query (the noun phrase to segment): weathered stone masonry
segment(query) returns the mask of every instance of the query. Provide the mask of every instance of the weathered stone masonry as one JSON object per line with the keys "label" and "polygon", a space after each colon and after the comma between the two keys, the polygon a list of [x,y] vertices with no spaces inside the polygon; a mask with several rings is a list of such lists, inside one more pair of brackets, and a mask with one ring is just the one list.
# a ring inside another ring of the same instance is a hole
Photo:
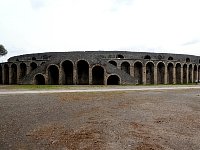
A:
{"label": "weathered stone masonry", "polygon": [[179,54],[154,53],[138,52],[110,51],[89,51],[85,52],[58,52],[31,54],[17,56],[9,58],[8,62],[2,63],[0,65],[0,84],[30,84],[71,85],[101,85],[124,84],[186,84],[193,83],[200,80],[200,56],[185,55]]}

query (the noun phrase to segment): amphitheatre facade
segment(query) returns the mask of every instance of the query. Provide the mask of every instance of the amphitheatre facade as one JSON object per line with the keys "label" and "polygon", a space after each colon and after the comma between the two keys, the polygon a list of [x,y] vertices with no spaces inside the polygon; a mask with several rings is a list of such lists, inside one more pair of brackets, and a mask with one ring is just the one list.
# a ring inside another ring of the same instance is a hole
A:
{"label": "amphitheatre facade", "polygon": [[136,52],[112,51],[87,51],[83,52],[55,52],[31,54],[16,56],[9,58],[8,62],[0,63],[0,84],[35,84],[42,85],[46,84],[53,85],[104,85],[133,84],[131,85],[142,84],[188,84],[196,82],[200,80],[200,56],[178,54],[158,53]]}

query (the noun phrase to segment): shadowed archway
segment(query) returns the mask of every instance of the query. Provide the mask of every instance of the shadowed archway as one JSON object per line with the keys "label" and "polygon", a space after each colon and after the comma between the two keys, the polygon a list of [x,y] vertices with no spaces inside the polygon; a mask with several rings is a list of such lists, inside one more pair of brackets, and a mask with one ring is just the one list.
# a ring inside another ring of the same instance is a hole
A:
{"label": "shadowed archway", "polygon": [[36,69],[37,68],[37,64],[34,62],[33,61],[30,65],[30,71],[32,71]]}
{"label": "shadowed archway", "polygon": [[38,74],[36,75],[34,81],[35,79],[35,84],[38,85],[45,85],[45,79],[43,75],[42,74]]}
{"label": "shadowed archway", "polygon": [[136,79],[137,83],[138,84],[142,84],[142,81],[143,77],[142,79],[143,75],[142,64],[141,62],[136,62],[134,65],[134,78]]}
{"label": "shadowed archway", "polygon": [[152,62],[148,62],[146,65],[146,84],[154,84],[154,64]]}
{"label": "shadowed archway", "polygon": [[16,64],[12,64],[11,67],[11,84],[17,84],[17,65]]}
{"label": "shadowed archway", "polygon": [[181,84],[181,65],[182,64],[178,63],[176,65],[176,84]]}
{"label": "shadowed archway", "polygon": [[78,80],[78,84],[83,85],[88,85],[89,83],[89,64],[84,60],[80,60],[79,62],[78,60],[77,67]]}
{"label": "shadowed archway", "polygon": [[165,64],[161,62],[159,64],[158,62],[157,69],[157,83],[160,84],[164,84],[165,74]]}
{"label": "shadowed archway", "polygon": [[62,84],[68,85],[72,85],[73,83],[73,63],[71,61],[67,60],[65,60],[62,64]]}
{"label": "shadowed archway", "polygon": [[0,66],[0,84],[3,84],[3,78],[2,80],[3,75],[2,77],[2,72],[3,70],[1,64]]}
{"label": "shadowed archway", "polygon": [[107,85],[119,85],[120,83],[120,78],[116,75],[110,75],[107,80]]}
{"label": "shadowed archway", "polygon": [[123,62],[121,65],[121,70],[122,70],[127,73],[130,74],[130,64],[127,62]]}
{"label": "shadowed archway", "polygon": [[104,85],[104,71],[103,67],[99,66],[95,66],[92,70],[92,84],[95,85]]}
{"label": "shadowed archway", "polygon": [[187,64],[184,64],[183,67],[183,83],[186,84],[187,84]]}
{"label": "shadowed archway", "polygon": [[174,73],[173,69],[174,65],[171,63],[169,63],[167,67],[167,76],[168,84],[173,84],[173,73]]}
{"label": "shadowed archway", "polygon": [[4,67],[4,84],[9,84],[9,68],[8,64],[5,64]]}
{"label": "shadowed archway", "polygon": [[19,78],[21,79],[25,78],[24,77],[27,73],[27,65],[25,63],[21,63],[20,66],[20,74]]}
{"label": "shadowed archway", "polygon": [[58,85],[59,83],[59,71],[58,67],[54,65],[50,65],[48,68],[48,84],[53,85]]}
{"label": "shadowed archway", "polygon": [[194,65],[193,78],[193,82],[194,82],[198,81],[197,74],[197,65]]}
{"label": "shadowed archway", "polygon": [[117,67],[117,63],[115,61],[111,60],[110,62],[109,60],[109,63]]}
{"label": "shadowed archway", "polygon": [[189,72],[188,79],[188,83],[193,83],[192,78],[192,76],[193,68],[191,63],[189,66]]}

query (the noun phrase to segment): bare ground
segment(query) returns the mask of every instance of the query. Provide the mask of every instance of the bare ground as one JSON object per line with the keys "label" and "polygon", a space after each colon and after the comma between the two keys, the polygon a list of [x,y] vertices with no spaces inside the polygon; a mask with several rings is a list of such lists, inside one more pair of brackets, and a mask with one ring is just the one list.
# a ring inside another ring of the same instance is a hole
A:
{"label": "bare ground", "polygon": [[199,89],[191,89],[185,90],[180,90],[133,91],[98,92],[82,93],[57,93],[49,94],[50,93],[37,94],[0,95],[0,149],[46,149],[77,150],[75,149],[96,150],[102,149],[109,150],[121,150],[125,149],[130,150],[170,150],[174,149],[179,150],[196,150],[200,149],[200,93]]}

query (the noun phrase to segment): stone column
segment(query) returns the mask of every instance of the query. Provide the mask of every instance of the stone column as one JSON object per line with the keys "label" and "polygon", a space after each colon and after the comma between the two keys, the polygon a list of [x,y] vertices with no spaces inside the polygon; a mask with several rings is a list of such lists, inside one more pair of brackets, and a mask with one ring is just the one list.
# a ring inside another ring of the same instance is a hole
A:
{"label": "stone column", "polygon": [[59,70],[59,85],[65,84],[64,83],[65,81],[64,76],[64,72],[62,67],[60,67]]}
{"label": "stone column", "polygon": [[76,85],[78,84],[78,80],[77,82],[78,79],[77,68],[77,66],[74,66],[73,69],[73,84]]}
{"label": "stone column", "polygon": [[173,66],[173,84],[176,84],[176,68],[177,67]]}
{"label": "stone column", "polygon": [[143,69],[143,84],[146,85],[146,68],[145,63],[142,69]]}
{"label": "stone column", "polygon": [[133,78],[134,76],[134,66],[131,65],[130,68],[130,74]]}
{"label": "stone column", "polygon": [[157,78],[158,80],[157,76],[158,72],[157,74],[157,66],[155,66],[154,69],[154,84],[158,84]]}
{"label": "stone column", "polygon": [[89,85],[92,85],[92,69],[93,68],[89,67]]}
{"label": "stone column", "polygon": [[165,64],[165,68],[164,79],[164,84],[167,84],[168,82],[168,69],[166,65]]}
{"label": "stone column", "polygon": [[194,83],[194,65],[192,65],[192,66],[191,79],[192,81],[190,82]]}
{"label": "stone column", "polygon": [[187,64],[187,73],[186,80],[186,84],[188,84],[189,74],[189,68]]}
{"label": "stone column", "polygon": [[183,66],[181,64],[181,84],[183,84]]}

